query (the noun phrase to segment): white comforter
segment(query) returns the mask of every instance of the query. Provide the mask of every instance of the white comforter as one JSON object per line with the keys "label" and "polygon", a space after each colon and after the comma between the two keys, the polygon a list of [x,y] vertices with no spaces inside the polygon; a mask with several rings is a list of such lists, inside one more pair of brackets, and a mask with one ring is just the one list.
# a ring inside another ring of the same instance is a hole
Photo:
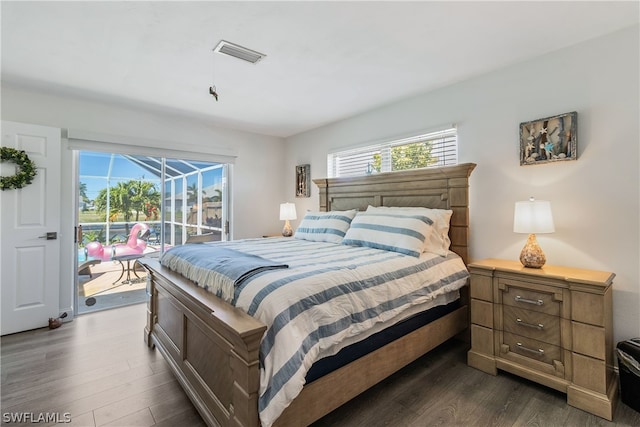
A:
{"label": "white comforter", "polygon": [[[446,257],[425,253],[419,258],[381,250],[328,243],[320,243],[294,239],[252,239],[214,244],[256,255],[278,263],[288,264],[290,268],[263,272],[236,286],[232,303],[266,324],[268,328],[262,340],[260,354],[260,388],[259,409],[261,422],[264,427],[269,427],[303,388],[307,371],[316,360],[334,354],[345,346],[363,339],[383,327],[382,323],[393,324],[434,301],[437,297],[454,292],[466,284],[468,273],[461,259],[453,253]],[[439,298],[443,304],[451,300]]]}

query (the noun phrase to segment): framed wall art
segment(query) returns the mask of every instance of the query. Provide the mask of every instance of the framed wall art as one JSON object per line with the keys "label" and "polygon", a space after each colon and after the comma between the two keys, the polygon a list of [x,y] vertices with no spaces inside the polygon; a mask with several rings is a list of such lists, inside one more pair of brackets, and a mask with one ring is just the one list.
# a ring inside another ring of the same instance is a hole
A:
{"label": "framed wall art", "polygon": [[577,159],[577,112],[572,112],[522,123],[520,125],[520,165],[529,165]]}
{"label": "framed wall art", "polygon": [[310,197],[310,165],[308,164],[296,166],[296,197]]}

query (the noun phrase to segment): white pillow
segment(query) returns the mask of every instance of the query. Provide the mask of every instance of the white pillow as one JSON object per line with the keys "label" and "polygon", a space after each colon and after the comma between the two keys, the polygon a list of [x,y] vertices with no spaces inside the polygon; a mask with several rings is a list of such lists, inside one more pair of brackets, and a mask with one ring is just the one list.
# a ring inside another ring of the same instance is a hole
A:
{"label": "white pillow", "polygon": [[434,253],[441,256],[447,256],[451,243],[449,236],[450,221],[453,211],[451,210],[426,208],[420,207],[380,207],[368,206],[367,212],[383,211],[398,212],[417,212],[432,219],[434,223],[433,227],[433,231],[425,240],[423,248],[423,252],[427,252]]}
{"label": "white pillow", "polygon": [[416,257],[420,256],[426,237],[431,233],[433,221],[429,218],[419,213],[409,212],[392,212],[382,211],[357,213],[341,244],[356,246],[363,246],[397,252]]}
{"label": "white pillow", "polygon": [[340,243],[355,216],[357,211],[355,210],[343,211],[317,212],[307,212],[301,222],[294,235],[294,238],[311,241],[324,242]]}

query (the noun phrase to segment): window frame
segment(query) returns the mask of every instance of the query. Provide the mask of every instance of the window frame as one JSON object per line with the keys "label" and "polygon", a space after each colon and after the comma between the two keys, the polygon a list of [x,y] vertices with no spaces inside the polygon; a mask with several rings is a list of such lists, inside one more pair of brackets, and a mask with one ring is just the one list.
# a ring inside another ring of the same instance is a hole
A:
{"label": "window frame", "polygon": [[[329,177],[361,176],[379,172],[372,169],[373,155],[378,153],[382,156],[380,172],[392,172],[392,150],[397,147],[426,142],[432,142],[430,153],[436,152],[437,161],[426,167],[436,167],[454,165],[458,164],[458,146],[457,129],[454,125],[440,130],[423,133],[413,136],[395,139],[348,149],[337,150],[327,153],[327,172]],[[372,158],[367,163],[367,157]]]}

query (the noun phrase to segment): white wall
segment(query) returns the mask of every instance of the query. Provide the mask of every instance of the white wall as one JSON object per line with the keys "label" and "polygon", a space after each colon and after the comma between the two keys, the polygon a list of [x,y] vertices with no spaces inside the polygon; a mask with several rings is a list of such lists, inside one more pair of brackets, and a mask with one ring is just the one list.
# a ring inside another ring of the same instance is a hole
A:
{"label": "white wall", "polygon": [[[491,257],[517,260],[527,236],[511,232],[514,202],[532,197],[551,201],[557,233],[537,237],[546,254],[548,263],[615,272],[614,291],[614,340],[640,336],[640,272],[639,115],[639,26],[631,28],[498,71],[371,111],[353,118],[325,126],[287,139],[287,170],[292,172],[295,164],[311,163],[312,178],[326,177],[326,155],[332,149],[406,136],[454,123],[458,126],[460,162],[474,162],[478,165],[471,178],[470,197],[471,225],[470,251],[472,259]],[[519,123],[572,111],[578,111],[578,160],[528,166],[519,166]],[[311,199],[295,199],[299,213],[318,207],[318,192],[314,185]],[[286,176],[283,186],[290,186],[294,178]]]}
{"label": "white wall", "polygon": [[[175,148],[186,143],[197,146],[208,147],[213,146],[235,151],[237,157],[233,169],[231,194],[233,209],[231,216],[231,225],[234,239],[256,237],[281,231],[282,224],[278,217],[279,203],[285,198],[285,192],[278,184],[284,180],[283,140],[279,138],[217,128],[212,124],[183,117],[145,112],[134,109],[28,90],[2,84],[2,120],[12,121],[94,132],[103,134],[155,140],[158,148]],[[73,245],[74,191],[72,151],[63,149],[62,158],[62,206],[61,218],[68,219],[61,224],[61,243],[63,250],[62,269],[60,299],[61,311],[72,311],[73,301],[73,258],[75,254]]]}

